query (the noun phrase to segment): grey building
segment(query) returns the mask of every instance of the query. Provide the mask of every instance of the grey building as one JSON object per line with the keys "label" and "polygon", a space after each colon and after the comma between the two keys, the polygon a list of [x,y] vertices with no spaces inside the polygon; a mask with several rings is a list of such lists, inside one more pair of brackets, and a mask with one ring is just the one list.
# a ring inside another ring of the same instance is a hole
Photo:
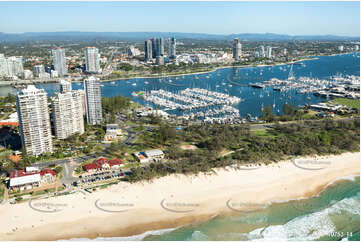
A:
{"label": "grey building", "polygon": [[169,38],[168,43],[169,41],[169,45],[168,49],[169,47],[168,53],[169,57],[173,59],[176,57],[176,40],[173,36],[173,38]]}
{"label": "grey building", "polygon": [[233,44],[233,59],[235,60],[239,60],[242,55],[242,46],[239,39],[237,38],[235,38]]}
{"label": "grey building", "polygon": [[157,51],[156,44],[156,39],[154,38],[151,39],[152,47],[152,58],[156,58]]}
{"label": "grey building", "polygon": [[99,61],[100,57],[98,49],[95,47],[86,47],[85,50],[85,57],[86,71],[89,73],[98,73],[100,70],[100,66]]}
{"label": "grey building", "polygon": [[65,55],[65,51],[59,47],[54,50],[52,50],[53,61],[54,69],[58,72],[59,76],[63,76],[67,74],[67,68]]}
{"label": "grey building", "polygon": [[164,39],[162,36],[161,38],[157,38],[156,41],[156,56],[164,56]]}
{"label": "grey building", "polygon": [[88,124],[93,125],[100,125],[102,121],[102,112],[101,97],[101,93],[100,82],[94,77],[92,76],[84,80],[84,88],[85,96],[86,112],[87,120]]}
{"label": "grey building", "polygon": [[153,58],[153,54],[152,50],[153,50],[152,46],[152,42],[151,40],[147,40],[146,39],[144,48],[145,50],[145,61],[148,61]]}
{"label": "grey building", "polygon": [[265,49],[263,45],[259,47],[259,56],[263,58],[266,56],[265,53]]}
{"label": "grey building", "polygon": [[156,59],[156,64],[159,65],[164,65],[164,56],[157,56]]}

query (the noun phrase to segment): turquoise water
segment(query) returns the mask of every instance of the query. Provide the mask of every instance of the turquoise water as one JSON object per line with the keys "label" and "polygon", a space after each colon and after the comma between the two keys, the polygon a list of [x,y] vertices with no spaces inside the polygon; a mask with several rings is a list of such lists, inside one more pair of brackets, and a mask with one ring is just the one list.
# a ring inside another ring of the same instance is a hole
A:
{"label": "turquoise water", "polygon": [[210,220],[200,224],[187,226],[175,229],[170,229],[155,231],[150,231],[140,235],[122,238],[111,238],[125,240],[174,241],[193,240],[197,241],[202,240],[231,240],[235,241],[242,240],[258,241],[269,240],[280,241],[319,240],[336,241],[341,240],[358,241],[360,238],[360,181],[359,177],[350,177],[346,179],[330,185],[317,196],[311,198],[292,201],[281,203],[274,203],[263,209],[257,211],[241,213],[225,217],[217,216]]}

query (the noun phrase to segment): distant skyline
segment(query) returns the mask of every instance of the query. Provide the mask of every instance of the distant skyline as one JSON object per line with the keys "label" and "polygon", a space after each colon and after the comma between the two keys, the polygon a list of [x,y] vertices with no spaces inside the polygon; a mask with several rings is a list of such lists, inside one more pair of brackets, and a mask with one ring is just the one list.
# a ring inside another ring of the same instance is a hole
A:
{"label": "distant skyline", "polygon": [[93,32],[174,32],[220,34],[255,33],[270,33],[294,35],[323,35],[360,36],[360,2],[353,2],[0,2],[0,32],[11,33],[36,32],[57,32],[70,31]]}

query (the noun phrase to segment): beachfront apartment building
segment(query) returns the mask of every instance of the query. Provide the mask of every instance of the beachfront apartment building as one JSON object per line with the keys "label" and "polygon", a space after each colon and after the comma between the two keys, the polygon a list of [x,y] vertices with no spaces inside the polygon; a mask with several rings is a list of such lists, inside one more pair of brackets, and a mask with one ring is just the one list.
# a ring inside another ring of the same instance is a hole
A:
{"label": "beachfront apartment building", "polygon": [[59,47],[54,50],[52,50],[53,63],[55,71],[57,71],[58,75],[61,76],[67,75],[67,68],[65,55],[65,51]]}
{"label": "beachfront apartment building", "polygon": [[86,47],[85,50],[85,56],[86,72],[91,73],[97,73],[100,71],[100,67],[99,60],[100,59],[99,50],[95,47]]}
{"label": "beachfront apartment building", "polygon": [[28,155],[37,156],[43,153],[53,151],[53,146],[51,132],[50,120],[48,107],[47,94],[44,89],[38,89],[33,85],[29,85],[28,87],[18,92],[17,97],[17,111],[18,115],[21,138],[22,145]]}
{"label": "beachfront apartment building", "polygon": [[83,92],[79,91],[68,91],[66,92],[58,93],[52,100],[52,104],[53,120],[55,135],[58,139],[65,139],[74,134],[77,133],[80,135],[84,133],[83,105]]}
{"label": "beachfront apartment building", "polygon": [[92,76],[84,80],[84,85],[85,99],[86,109],[87,123],[91,125],[100,125],[102,122],[102,113],[101,96],[101,92],[100,83],[98,79]]}
{"label": "beachfront apartment building", "polygon": [[233,44],[233,59],[235,60],[239,60],[242,55],[242,46],[239,39],[237,38],[235,38]]}

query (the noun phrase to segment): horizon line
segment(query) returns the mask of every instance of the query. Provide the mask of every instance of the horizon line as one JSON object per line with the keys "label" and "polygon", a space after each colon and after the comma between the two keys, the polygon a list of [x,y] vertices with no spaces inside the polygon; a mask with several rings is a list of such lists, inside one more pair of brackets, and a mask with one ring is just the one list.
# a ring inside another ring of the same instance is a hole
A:
{"label": "horizon line", "polygon": [[1,32],[0,30],[0,33],[5,34],[16,34],[37,33],[65,33],[69,32],[74,33],[164,33],[185,34],[202,34],[207,35],[226,36],[230,35],[251,34],[265,34],[284,35],[293,37],[296,36],[334,36],[341,37],[360,38],[360,34],[355,36],[350,35],[334,34],[285,34],[270,32],[252,32],[230,33],[226,34],[212,33],[190,32],[183,32],[161,31],[84,31],[74,30],[70,30],[68,31],[40,31],[36,32],[32,31],[28,32]]}

